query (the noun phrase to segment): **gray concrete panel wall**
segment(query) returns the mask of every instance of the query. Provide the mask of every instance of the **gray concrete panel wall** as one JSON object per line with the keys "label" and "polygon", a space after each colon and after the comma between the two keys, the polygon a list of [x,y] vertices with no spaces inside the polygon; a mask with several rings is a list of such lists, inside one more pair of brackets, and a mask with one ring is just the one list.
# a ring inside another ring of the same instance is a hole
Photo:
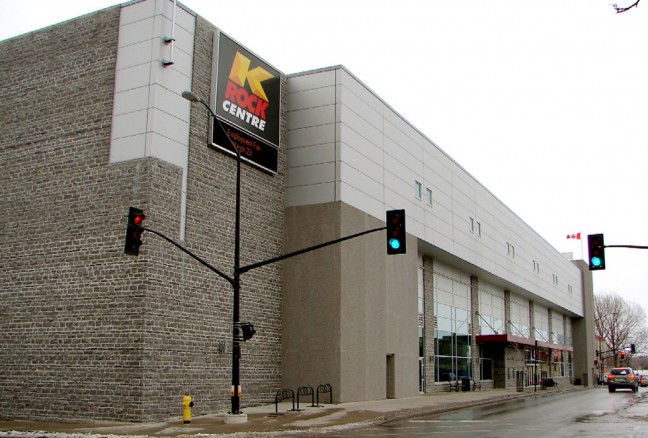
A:
{"label": "gray concrete panel wall", "polygon": [[572,262],[581,270],[584,291],[583,298],[583,306],[585,310],[585,316],[582,318],[574,318],[572,325],[573,344],[574,348],[573,355],[573,375],[574,379],[579,379],[582,384],[586,386],[592,386],[596,384],[596,379],[597,375],[594,363],[596,357],[594,311],[594,300],[592,272],[590,271],[586,262],[580,260]]}
{"label": "gray concrete panel wall", "polygon": [[[416,395],[418,391],[418,363],[416,245],[415,240],[408,240],[408,255],[387,256],[384,230],[287,260],[284,270],[283,386],[295,389],[300,386],[330,383],[334,389],[334,400],[340,402]],[[385,224],[354,208],[341,203],[328,203],[309,206],[287,208],[286,214],[286,250],[294,250],[380,226]]]}
{"label": "gray concrete panel wall", "polygon": [[[340,357],[341,332],[340,309],[340,245],[333,245],[289,259],[284,262],[284,290],[282,299],[283,324],[282,329],[282,387],[295,389],[304,385],[309,385],[315,388],[320,384],[330,383],[335,391],[334,395],[338,401],[341,376]],[[339,207],[333,203],[313,205],[312,207],[286,208],[285,221],[285,236],[284,243],[286,252],[294,251],[338,238],[340,234],[340,216]]]}

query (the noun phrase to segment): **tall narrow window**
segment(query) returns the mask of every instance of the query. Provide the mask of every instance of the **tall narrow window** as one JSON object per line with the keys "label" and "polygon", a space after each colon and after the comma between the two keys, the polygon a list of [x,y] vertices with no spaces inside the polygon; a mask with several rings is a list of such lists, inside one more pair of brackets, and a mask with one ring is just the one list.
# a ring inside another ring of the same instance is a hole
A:
{"label": "tall narrow window", "polygon": [[415,195],[417,199],[421,199],[422,197],[422,185],[419,181],[415,181]]}
{"label": "tall narrow window", "polygon": [[428,188],[426,190],[426,203],[428,206],[432,206],[432,190]]}
{"label": "tall narrow window", "polygon": [[515,258],[515,249],[514,245],[508,242],[507,243],[507,253],[511,258]]}

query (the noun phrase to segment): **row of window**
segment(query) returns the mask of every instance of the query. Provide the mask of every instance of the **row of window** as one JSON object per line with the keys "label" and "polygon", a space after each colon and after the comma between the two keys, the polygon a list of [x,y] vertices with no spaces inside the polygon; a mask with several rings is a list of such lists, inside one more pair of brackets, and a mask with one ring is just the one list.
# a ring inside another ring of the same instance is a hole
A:
{"label": "row of window", "polygon": [[[552,356],[547,352],[537,352],[533,349],[525,347],[526,366],[523,371],[507,368],[507,380],[515,379],[521,372],[525,387],[540,384],[540,379],[548,377],[550,369],[552,377],[562,377],[572,375],[572,355],[563,351],[555,351]],[[472,378],[472,359],[469,351],[461,352],[457,350],[455,355],[445,355],[437,354],[434,359],[435,375],[435,382],[454,381],[463,378]],[[481,345],[479,358],[480,376],[482,380],[493,380],[492,350]]]}
{"label": "row of window", "polygon": [[[423,195],[422,190],[422,185],[419,181],[415,181],[415,197],[419,200],[421,200]],[[426,204],[431,207],[432,207],[432,191],[430,188],[426,188],[425,197]]]}
{"label": "row of window", "polygon": [[[469,229],[470,233],[480,238],[482,237],[482,231],[481,222],[472,217],[468,217]],[[415,180],[415,198],[422,201],[423,193],[423,186],[421,182]],[[511,242],[506,242],[507,254],[508,257],[515,259],[515,247]],[[425,201],[428,206],[432,207],[432,191],[430,188],[426,188],[425,195]],[[540,263],[533,259],[533,272],[540,275]],[[552,282],[556,287],[559,283],[557,274],[552,274]],[[568,284],[568,291],[570,295],[573,294],[572,286]]]}

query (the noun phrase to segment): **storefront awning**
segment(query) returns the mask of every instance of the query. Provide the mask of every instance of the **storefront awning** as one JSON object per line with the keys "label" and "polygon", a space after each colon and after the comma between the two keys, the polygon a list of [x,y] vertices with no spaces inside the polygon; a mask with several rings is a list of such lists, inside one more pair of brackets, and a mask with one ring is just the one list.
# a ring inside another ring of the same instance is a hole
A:
{"label": "storefront awning", "polygon": [[491,334],[489,335],[477,335],[476,340],[477,344],[507,343],[512,343],[522,345],[535,346],[537,341],[537,346],[540,347],[558,350],[569,351],[573,351],[573,347],[571,346],[560,344],[555,344],[548,342],[517,336],[509,334]]}

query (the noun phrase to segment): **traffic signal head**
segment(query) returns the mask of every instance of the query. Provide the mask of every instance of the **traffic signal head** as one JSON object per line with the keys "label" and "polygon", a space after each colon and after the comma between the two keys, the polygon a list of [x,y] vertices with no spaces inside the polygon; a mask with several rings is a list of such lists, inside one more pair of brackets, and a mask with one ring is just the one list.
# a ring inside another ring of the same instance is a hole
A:
{"label": "traffic signal head", "polygon": [[386,228],[387,232],[386,236],[387,240],[387,254],[406,254],[406,239],[405,216],[405,209],[400,210],[391,210],[386,212]]}
{"label": "traffic signal head", "polygon": [[137,256],[139,253],[139,247],[142,245],[141,236],[144,231],[143,223],[145,216],[142,210],[130,206],[129,210],[128,221],[125,240],[125,244],[124,253]]}
{"label": "traffic signal head", "polygon": [[243,338],[243,340],[246,341],[252,338],[256,332],[253,325],[250,323],[244,323],[240,325],[242,326],[241,327]]}
{"label": "traffic signal head", "polygon": [[589,270],[601,270],[605,269],[605,257],[604,234],[595,234],[593,235],[588,235],[588,242]]}
{"label": "traffic signal head", "polygon": [[626,354],[626,352],[624,351],[620,351],[620,358],[623,359],[625,358]]}

